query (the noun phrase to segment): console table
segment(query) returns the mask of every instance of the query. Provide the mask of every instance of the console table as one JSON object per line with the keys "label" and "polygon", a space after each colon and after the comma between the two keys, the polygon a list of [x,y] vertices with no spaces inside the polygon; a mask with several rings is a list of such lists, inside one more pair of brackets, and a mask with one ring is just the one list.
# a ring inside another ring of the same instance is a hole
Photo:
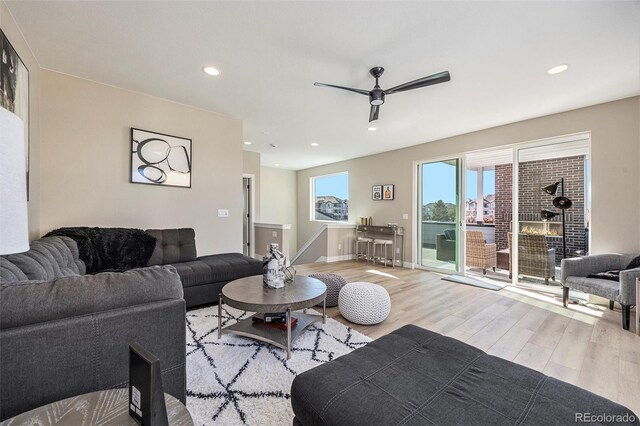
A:
{"label": "console table", "polygon": [[[393,226],[362,225],[361,225],[356,225],[356,241],[358,237],[381,238],[387,238],[392,237],[393,245],[392,244],[393,266],[395,266],[399,262],[400,266],[404,266],[404,239],[405,231],[403,227]],[[400,246],[400,259],[396,259],[396,248]]]}

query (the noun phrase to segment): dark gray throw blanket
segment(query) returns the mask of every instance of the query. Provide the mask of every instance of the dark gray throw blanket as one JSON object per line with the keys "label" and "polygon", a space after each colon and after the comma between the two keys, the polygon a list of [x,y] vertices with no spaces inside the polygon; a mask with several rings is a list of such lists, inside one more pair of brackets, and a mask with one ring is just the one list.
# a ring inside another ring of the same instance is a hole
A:
{"label": "dark gray throw blanket", "polygon": [[[612,270],[610,271],[602,272],[588,275],[587,278],[595,278],[608,280],[615,281],[620,281],[620,270]],[[640,267],[640,256],[635,257],[624,270],[633,269]]]}
{"label": "dark gray throw blanket", "polygon": [[44,236],[65,236],[75,240],[78,246],[80,259],[86,264],[86,274],[93,274],[106,271],[123,271],[146,266],[155,248],[156,238],[139,229],[129,228],[70,227],[66,227],[53,230]]}

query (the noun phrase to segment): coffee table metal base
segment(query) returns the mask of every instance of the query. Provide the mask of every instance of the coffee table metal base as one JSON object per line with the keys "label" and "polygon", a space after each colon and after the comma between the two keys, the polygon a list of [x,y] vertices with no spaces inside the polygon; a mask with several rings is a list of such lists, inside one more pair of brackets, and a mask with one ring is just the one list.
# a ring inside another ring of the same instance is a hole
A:
{"label": "coffee table metal base", "polygon": [[[218,305],[218,340],[223,334],[233,334],[254,339],[271,344],[287,351],[287,359],[291,359],[291,350],[293,341],[304,332],[307,327],[316,322],[321,321],[326,324],[326,297],[323,303],[323,310],[322,315],[314,315],[297,312],[292,313],[290,309],[287,309],[287,329],[285,330],[260,324],[254,324],[252,318],[260,314],[258,313],[251,316],[234,324],[222,328],[222,306],[223,302],[222,295],[220,293]],[[292,317],[297,319],[297,324],[292,327],[291,322]]]}

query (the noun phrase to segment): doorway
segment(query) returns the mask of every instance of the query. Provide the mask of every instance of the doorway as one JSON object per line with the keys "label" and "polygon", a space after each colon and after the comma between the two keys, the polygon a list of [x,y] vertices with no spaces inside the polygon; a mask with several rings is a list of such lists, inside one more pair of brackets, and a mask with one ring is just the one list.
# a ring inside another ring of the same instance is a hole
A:
{"label": "doorway", "polygon": [[460,272],[460,228],[461,158],[456,158],[443,160],[418,163],[418,215],[419,265],[426,268],[450,272]]}
{"label": "doorway", "polygon": [[[560,293],[560,264],[564,257],[582,256],[590,252],[590,133],[576,134],[464,153],[450,159],[417,162],[417,212],[416,259],[419,267],[439,272],[457,273],[491,284],[510,284],[527,291],[532,291],[555,297]],[[571,291],[572,298],[583,298],[582,294]],[[570,199],[570,204],[561,204],[562,198]]]}

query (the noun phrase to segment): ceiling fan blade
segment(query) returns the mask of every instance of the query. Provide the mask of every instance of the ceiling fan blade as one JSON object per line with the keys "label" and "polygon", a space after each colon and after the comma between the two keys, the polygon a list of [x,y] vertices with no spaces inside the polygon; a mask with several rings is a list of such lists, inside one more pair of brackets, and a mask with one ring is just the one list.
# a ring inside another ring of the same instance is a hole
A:
{"label": "ceiling fan blade", "polygon": [[374,121],[378,119],[379,109],[380,106],[378,105],[371,105],[369,121],[370,122]]}
{"label": "ceiling fan blade", "polygon": [[316,82],[313,84],[316,86],[322,86],[335,88],[353,92],[361,94],[368,96],[370,95],[370,91],[359,89],[351,88],[340,86],[322,83]]}
{"label": "ceiling fan blade", "polygon": [[384,91],[386,95],[402,92],[445,82],[450,81],[450,75],[448,71],[442,72],[425,77],[405,83]]}

